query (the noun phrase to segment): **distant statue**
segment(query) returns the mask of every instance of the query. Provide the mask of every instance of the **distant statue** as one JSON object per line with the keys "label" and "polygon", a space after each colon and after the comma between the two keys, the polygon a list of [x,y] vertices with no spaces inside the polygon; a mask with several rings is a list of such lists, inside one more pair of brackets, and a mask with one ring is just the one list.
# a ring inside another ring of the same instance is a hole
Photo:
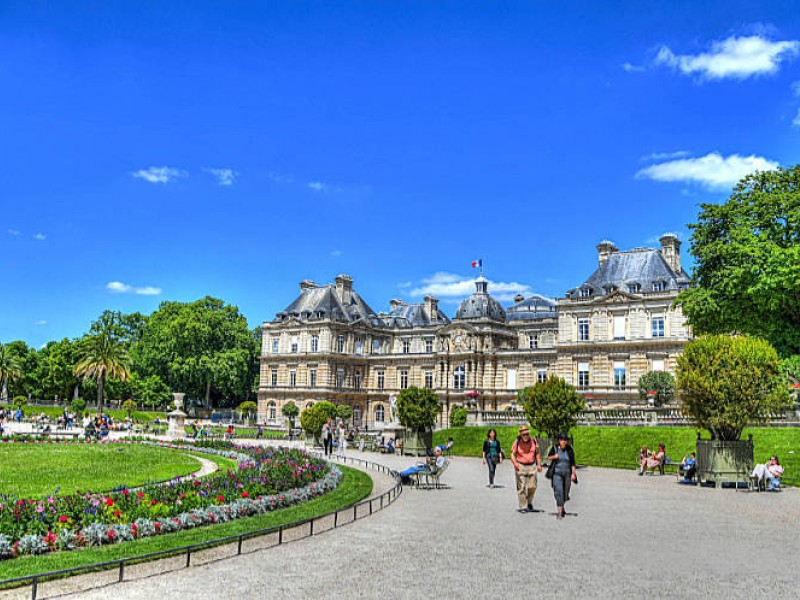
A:
{"label": "distant statue", "polygon": [[397,396],[393,394],[390,398],[390,418],[391,422],[395,424],[399,424],[399,414],[397,404]]}

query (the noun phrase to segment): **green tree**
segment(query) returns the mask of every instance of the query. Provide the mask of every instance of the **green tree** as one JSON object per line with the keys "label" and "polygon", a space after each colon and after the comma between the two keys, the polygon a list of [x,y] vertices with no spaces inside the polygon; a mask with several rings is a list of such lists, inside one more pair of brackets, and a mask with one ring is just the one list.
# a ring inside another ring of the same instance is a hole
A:
{"label": "green tree", "polygon": [[41,397],[41,387],[38,376],[40,356],[36,349],[29,347],[24,341],[18,340],[5,344],[5,347],[18,364],[20,373],[16,379],[7,382],[7,397],[22,395],[35,398]]}
{"label": "green tree", "polygon": [[123,402],[121,406],[122,410],[126,411],[129,418],[131,417],[133,411],[136,411],[138,407],[136,402],[132,399],[128,399]]}
{"label": "green tree", "polygon": [[246,401],[238,405],[237,409],[240,413],[248,418],[252,417],[257,411],[257,406],[256,402],[252,401]]}
{"label": "green tree", "polygon": [[549,438],[554,438],[560,433],[568,433],[577,423],[577,417],[585,408],[584,398],[578,393],[572,385],[560,378],[553,376],[542,382],[537,382],[534,386],[524,388],[518,392],[518,401],[522,406],[531,425],[536,431],[545,433]]}
{"label": "green tree", "polygon": [[86,401],[81,398],[74,398],[70,406],[71,411],[76,415],[82,415],[86,409],[87,404]]}
{"label": "green tree", "polygon": [[353,411],[351,406],[344,404],[337,406],[336,415],[337,418],[342,420],[346,422],[352,417]]}
{"label": "green tree", "polygon": [[165,406],[169,401],[171,397],[169,387],[156,375],[151,375],[146,377],[136,376],[133,381],[135,389],[134,396],[138,399],[142,406],[159,407]]}
{"label": "green tree", "polygon": [[0,344],[0,394],[3,398],[7,398],[9,383],[17,380],[22,374],[18,361],[12,354],[10,348],[6,345]]}
{"label": "green tree", "polygon": [[288,419],[292,428],[294,425],[295,419],[300,412],[298,406],[292,401],[287,401],[281,409],[282,415]]}
{"label": "green tree", "polygon": [[468,412],[466,408],[462,406],[453,405],[451,409],[450,416],[450,425],[453,427],[461,427],[466,425],[467,420],[468,416]]}
{"label": "green tree", "polygon": [[317,439],[321,433],[322,428],[328,418],[334,418],[336,415],[336,406],[329,402],[323,401],[315,404],[311,407],[304,410],[300,413],[301,426],[305,432],[312,435]]}
{"label": "green tree", "polygon": [[173,390],[179,390],[194,398],[203,398],[206,407],[235,405],[238,401],[253,398],[253,370],[258,361],[259,348],[247,323],[236,307],[228,305],[216,298],[207,297],[191,303],[165,302],[148,319],[140,340],[132,348],[135,363],[142,376],[157,375]]}
{"label": "green tree", "polygon": [[94,379],[97,384],[97,410],[102,412],[104,393],[104,386],[107,379],[112,378],[127,379],[130,374],[130,358],[125,344],[108,331],[93,335],[87,336],[81,342],[78,361],[74,368],[75,375],[88,379]]}
{"label": "green tree", "polygon": [[789,393],[794,402],[800,401],[800,355],[794,355],[785,359],[782,364],[782,370],[785,383],[786,381]]}
{"label": "green tree", "polygon": [[781,372],[781,362],[775,349],[766,341],[746,336],[711,335],[703,336],[688,343],[678,358],[677,383],[681,403],[685,412],[690,415],[698,427],[709,431],[713,439],[733,441],[739,439],[745,426],[763,421],[770,412],[783,410],[787,407],[789,398],[785,380]]}
{"label": "green tree", "polygon": [[401,391],[397,398],[397,407],[399,420],[401,424],[410,430],[417,432],[422,432],[432,429],[436,423],[437,416],[442,410],[442,405],[435,393],[429,389],[412,386]]}
{"label": "green tree", "polygon": [[675,301],[681,306],[696,334],[746,334],[767,339],[783,357],[800,353],[800,165],[789,168],[751,174],[738,183],[729,199],[723,204],[702,204],[698,222],[689,226],[693,230],[691,252],[695,258],[693,277],[697,286],[683,291]]}
{"label": "green tree", "polygon": [[82,397],[89,397],[85,391],[81,392],[81,382],[74,372],[74,366],[78,362],[79,342],[65,338],[61,340],[49,342],[40,352],[40,357],[38,375],[40,382],[43,398],[53,398],[66,399],[74,397],[79,391]]}
{"label": "green tree", "polygon": [[663,371],[650,371],[643,374],[638,381],[638,386],[639,398],[645,401],[650,393],[655,392],[654,403],[655,406],[661,406],[670,402],[675,398],[675,379],[669,372]]}

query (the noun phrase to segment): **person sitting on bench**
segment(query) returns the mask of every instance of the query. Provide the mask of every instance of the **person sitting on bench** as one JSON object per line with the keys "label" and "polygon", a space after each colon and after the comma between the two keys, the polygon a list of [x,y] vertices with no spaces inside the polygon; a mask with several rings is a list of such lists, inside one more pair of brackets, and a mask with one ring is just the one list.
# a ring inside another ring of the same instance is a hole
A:
{"label": "person sitting on bench", "polygon": [[693,451],[689,456],[685,456],[681,465],[681,469],[684,475],[681,483],[693,483],[693,481],[697,471],[697,466],[696,455]]}
{"label": "person sitting on bench", "polygon": [[413,474],[420,472],[426,472],[435,473],[445,465],[445,458],[442,454],[441,448],[437,447],[434,451],[434,458],[428,458],[425,463],[420,463],[399,472],[402,478],[403,483],[409,483]]}
{"label": "person sitting on bench", "polygon": [[639,475],[643,475],[646,469],[658,469],[664,462],[666,456],[665,451],[665,446],[662,442],[658,447],[658,451],[655,453],[649,453],[647,457],[641,459]]}

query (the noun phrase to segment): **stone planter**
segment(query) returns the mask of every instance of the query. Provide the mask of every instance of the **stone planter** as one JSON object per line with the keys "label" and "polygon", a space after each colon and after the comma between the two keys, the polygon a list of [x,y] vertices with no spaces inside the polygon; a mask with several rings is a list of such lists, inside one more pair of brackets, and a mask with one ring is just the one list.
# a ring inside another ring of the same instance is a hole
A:
{"label": "stone planter", "polygon": [[754,463],[754,453],[752,435],[748,440],[726,441],[697,439],[696,445],[698,468],[698,475],[701,481],[711,482],[716,486],[726,483],[746,482],[752,472]]}
{"label": "stone planter", "polygon": [[403,444],[403,454],[411,456],[427,456],[432,447],[432,440],[433,436],[432,431],[418,432],[406,430],[404,435]]}

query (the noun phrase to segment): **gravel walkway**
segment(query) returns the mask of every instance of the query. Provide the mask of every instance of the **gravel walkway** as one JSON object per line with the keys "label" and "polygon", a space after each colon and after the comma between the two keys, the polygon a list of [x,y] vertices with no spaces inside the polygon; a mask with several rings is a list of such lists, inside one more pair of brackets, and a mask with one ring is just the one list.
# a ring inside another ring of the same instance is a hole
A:
{"label": "gravel walkway", "polygon": [[[477,459],[457,458],[444,478],[452,489],[433,491],[407,489],[393,506],[355,524],[308,539],[271,549],[69,596],[92,599],[185,597],[217,599],[231,596],[303,599],[321,597],[376,598],[474,598],[489,592],[508,599],[550,595],[554,589],[582,598],[630,597],[685,598],[708,597],[749,598],[761,595],[782,598],[797,598],[800,566],[800,489],[788,489],[776,494],[706,489],[679,485],[673,476],[637,477],[634,471],[583,468],[567,509],[574,515],[557,522],[552,494],[544,477],[534,505],[543,512],[517,514],[511,465],[507,462],[498,469],[499,489],[486,489],[486,470]],[[395,467],[408,466],[412,458],[354,453]]]}

